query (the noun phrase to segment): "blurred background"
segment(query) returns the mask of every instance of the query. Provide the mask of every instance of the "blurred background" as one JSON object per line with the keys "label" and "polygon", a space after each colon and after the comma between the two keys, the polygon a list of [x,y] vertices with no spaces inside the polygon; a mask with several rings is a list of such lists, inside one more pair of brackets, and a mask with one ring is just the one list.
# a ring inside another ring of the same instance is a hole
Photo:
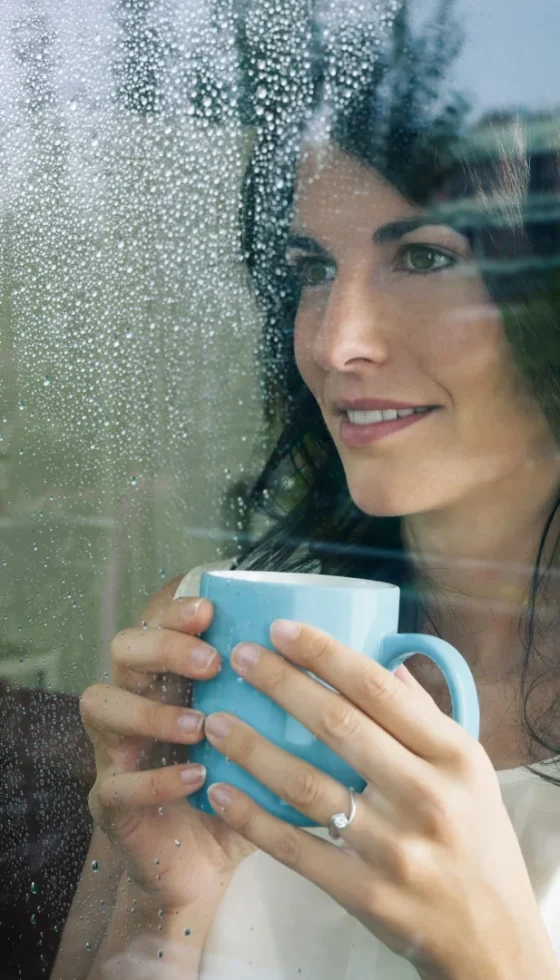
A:
{"label": "blurred background", "polygon": [[0,15],[0,588],[1,609],[0,676],[17,684],[78,692],[107,671],[111,636],[138,617],[146,598],[170,578],[198,564],[231,555],[249,531],[243,501],[275,438],[275,417],[264,411],[257,359],[260,321],[244,272],[237,217],[243,172],[257,127],[265,127],[285,96],[267,86],[272,58],[282,59],[286,96],[296,100],[313,68],[313,39],[321,31],[338,53],[378,21],[380,37],[398,8],[408,5],[411,22],[455,18],[458,42],[452,75],[466,119],[482,128],[496,110],[530,116],[546,143],[547,121],[558,118],[560,97],[555,83],[560,11],[557,0],[480,0],[393,0],[369,5],[348,0],[96,0],[2,0]]}

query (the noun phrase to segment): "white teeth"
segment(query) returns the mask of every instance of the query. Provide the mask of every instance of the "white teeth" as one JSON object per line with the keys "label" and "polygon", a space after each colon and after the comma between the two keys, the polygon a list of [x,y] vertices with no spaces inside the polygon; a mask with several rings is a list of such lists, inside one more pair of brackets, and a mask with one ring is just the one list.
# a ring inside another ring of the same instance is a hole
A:
{"label": "white teeth", "polygon": [[425,412],[429,410],[426,406],[421,408],[414,408],[398,410],[393,409],[383,410],[361,411],[347,411],[349,421],[354,424],[370,424],[394,420],[398,418],[406,417],[415,413]]}
{"label": "white teeth", "polygon": [[349,411],[347,412],[350,422],[357,424],[368,424],[381,422],[383,419],[383,412],[378,410],[370,411]]}

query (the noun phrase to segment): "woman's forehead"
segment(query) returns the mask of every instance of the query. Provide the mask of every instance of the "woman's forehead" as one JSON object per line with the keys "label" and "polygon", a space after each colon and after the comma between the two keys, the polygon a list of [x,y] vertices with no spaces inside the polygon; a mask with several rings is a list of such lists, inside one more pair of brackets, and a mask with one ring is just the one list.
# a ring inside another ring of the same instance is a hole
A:
{"label": "woman's forehead", "polygon": [[421,210],[411,203],[378,172],[345,153],[335,145],[330,143],[319,146],[308,146],[303,148],[296,172],[293,227],[308,231],[313,228],[332,228],[333,224],[350,221],[356,229],[363,225],[371,231],[378,225],[386,221],[417,214]]}

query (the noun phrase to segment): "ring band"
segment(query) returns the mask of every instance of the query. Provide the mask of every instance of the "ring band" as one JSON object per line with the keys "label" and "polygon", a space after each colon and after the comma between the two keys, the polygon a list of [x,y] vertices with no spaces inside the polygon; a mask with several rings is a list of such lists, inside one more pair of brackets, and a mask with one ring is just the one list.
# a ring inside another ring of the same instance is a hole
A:
{"label": "ring band", "polygon": [[346,830],[355,817],[357,807],[355,790],[351,787],[349,788],[350,798],[350,811],[347,817],[343,812],[336,813],[330,817],[327,827],[329,835],[333,840],[337,840],[340,836],[340,831]]}

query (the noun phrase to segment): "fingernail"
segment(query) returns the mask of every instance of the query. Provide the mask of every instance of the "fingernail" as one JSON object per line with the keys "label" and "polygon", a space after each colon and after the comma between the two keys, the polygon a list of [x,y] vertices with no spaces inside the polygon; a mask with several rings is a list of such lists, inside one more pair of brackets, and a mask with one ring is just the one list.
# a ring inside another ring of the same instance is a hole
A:
{"label": "fingernail", "polygon": [[205,717],[203,713],[191,711],[179,717],[177,721],[177,724],[180,729],[185,732],[194,732],[201,729],[203,725]]}
{"label": "fingernail", "polygon": [[232,725],[229,719],[225,715],[219,714],[215,714],[206,719],[206,733],[208,733],[216,738],[221,738],[226,736],[230,733]]}
{"label": "fingernail", "polygon": [[192,648],[190,652],[190,658],[191,662],[196,668],[201,669],[208,667],[215,658],[217,654],[217,651],[208,645],[202,644]]}
{"label": "fingernail", "polygon": [[224,809],[230,801],[231,797],[231,790],[223,784],[212,784],[208,790],[208,796],[212,805],[220,809]]}
{"label": "fingernail", "polygon": [[248,642],[239,643],[232,651],[231,656],[231,663],[241,669],[246,668],[251,668],[257,664],[261,656],[260,648],[256,645]]}
{"label": "fingernail", "polygon": [[300,633],[300,624],[294,621],[283,619],[278,619],[272,623],[270,634],[274,644],[277,638],[280,642],[292,640]]}
{"label": "fingernail", "polygon": [[206,777],[206,770],[205,766],[197,764],[190,764],[179,772],[179,777],[182,782],[186,784],[194,784],[204,780]]}
{"label": "fingernail", "polygon": [[196,612],[202,600],[198,598],[197,599],[193,599],[185,603],[184,606],[185,613],[188,615],[194,615]]}

